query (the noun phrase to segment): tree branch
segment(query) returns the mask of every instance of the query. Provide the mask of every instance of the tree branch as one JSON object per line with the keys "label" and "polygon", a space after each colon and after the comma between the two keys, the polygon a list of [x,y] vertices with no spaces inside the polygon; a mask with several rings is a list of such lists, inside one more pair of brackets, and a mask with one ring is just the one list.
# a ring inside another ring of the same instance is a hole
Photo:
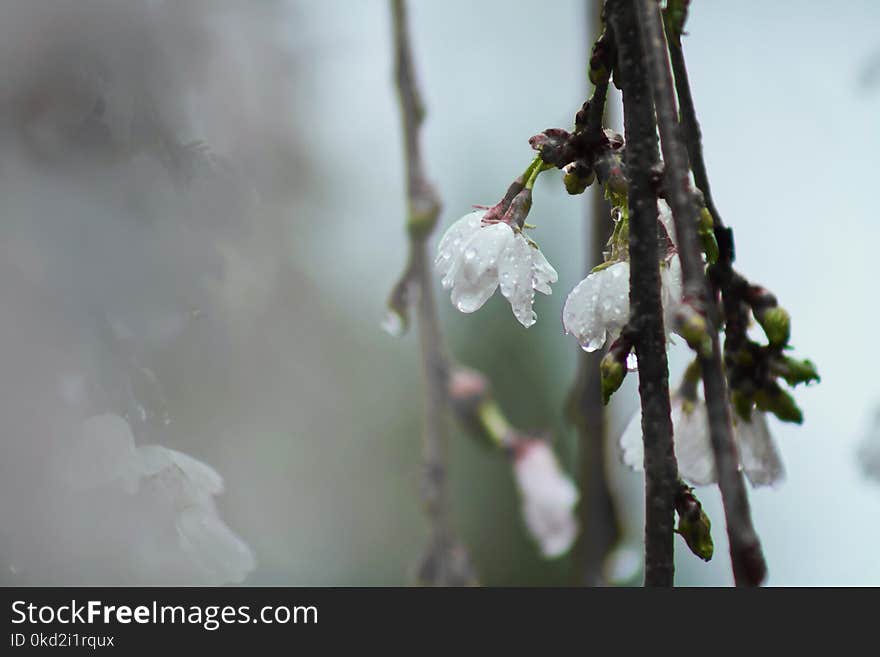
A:
{"label": "tree branch", "polygon": [[654,174],[659,158],[650,90],[647,84],[643,51],[632,0],[609,0],[607,5],[616,43],[617,59],[615,74],[619,73],[623,96],[626,145],[624,159],[630,181],[629,196],[630,218],[630,293],[631,321],[636,331],[635,348],[639,364],[639,388],[642,410],[642,428],[644,440],[646,487],[646,525],[645,586],[671,586],[673,582],[674,501],[677,488],[677,466],[673,449],[665,336],[660,291],[657,191],[654,182]]}
{"label": "tree branch", "polygon": [[448,429],[447,425],[449,364],[444,349],[435,307],[426,241],[436,224],[441,207],[438,196],[425,174],[419,139],[424,112],[415,75],[407,24],[405,0],[391,0],[395,54],[395,73],[403,126],[408,210],[407,224],[410,240],[410,253],[406,269],[393,291],[389,304],[404,320],[415,293],[424,394],[424,463],[423,498],[430,527],[429,545],[418,569],[418,579],[424,584],[443,586],[471,584],[474,578],[466,551],[455,539],[451,528],[447,484],[447,459]]}
{"label": "tree branch", "polygon": [[[667,58],[661,14],[656,0],[634,0],[649,71],[648,77],[654,98],[665,166],[665,185],[666,197],[673,214],[684,281],[684,296],[705,318],[712,342],[711,355],[700,355],[709,423],[709,429],[725,512],[734,575],[737,585],[759,585],[765,576],[766,569],[758,537],[752,525],[748,499],[732,433],[731,415],[714,312],[710,312],[710,293],[697,236],[698,208],[689,183],[687,154],[680,138],[672,76]],[[705,168],[701,173],[705,182]]]}

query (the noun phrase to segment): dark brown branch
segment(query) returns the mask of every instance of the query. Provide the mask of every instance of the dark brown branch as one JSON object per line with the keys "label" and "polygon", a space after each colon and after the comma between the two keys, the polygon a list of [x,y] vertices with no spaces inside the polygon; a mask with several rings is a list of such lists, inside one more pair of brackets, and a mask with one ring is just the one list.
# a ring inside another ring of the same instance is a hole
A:
{"label": "dark brown branch", "polygon": [[654,98],[665,166],[665,182],[666,198],[673,213],[684,280],[684,296],[706,319],[708,332],[712,339],[711,356],[700,356],[709,421],[709,429],[725,512],[734,575],[737,585],[759,585],[765,576],[766,570],[759,540],[752,524],[748,499],[732,433],[731,412],[713,311],[708,313],[710,294],[697,235],[698,208],[689,183],[687,154],[680,136],[672,76],[667,58],[661,14],[656,0],[634,0],[649,70],[649,79]]}
{"label": "dark brown branch", "polygon": [[[668,35],[668,45],[676,92],[680,106],[680,122],[696,186],[702,192],[706,206],[712,215],[715,225],[716,238],[720,245],[724,240],[717,235],[724,230],[724,223],[716,207],[712,196],[701,144],[701,131],[697,118],[682,47],[679,37]],[[723,249],[720,257],[732,262],[733,256],[732,242],[730,242],[730,250],[726,255]]]}
{"label": "dark brown branch", "polygon": [[674,500],[677,488],[677,466],[673,449],[665,336],[660,290],[657,194],[654,173],[659,157],[650,90],[647,83],[643,51],[632,0],[608,0],[608,11],[616,42],[617,56],[615,75],[619,74],[623,97],[626,146],[624,158],[630,181],[629,196],[630,222],[630,291],[631,321],[636,331],[635,347],[639,365],[639,390],[641,402],[646,483],[645,586],[672,586],[674,574]]}
{"label": "dark brown branch", "polygon": [[[574,584],[596,586],[605,584],[602,567],[606,557],[620,537],[621,530],[617,519],[605,470],[606,458],[606,433],[605,408],[602,400],[599,365],[602,353],[597,352],[589,353],[579,350],[578,369],[568,400],[569,418],[578,430],[579,440],[578,470],[580,535],[575,550]],[[603,250],[608,230],[608,222],[602,219],[609,216],[609,209],[603,193],[602,184],[593,186],[586,218],[585,273],[603,261]],[[590,100],[586,132],[597,133],[602,130],[608,83],[597,84]],[[597,31],[604,0],[587,0],[587,7],[595,7],[587,27],[588,33]]]}
{"label": "dark brown branch", "polygon": [[412,290],[417,294],[416,311],[419,329],[419,343],[423,374],[424,406],[424,465],[423,496],[430,529],[429,545],[418,569],[419,583],[434,585],[464,585],[472,582],[473,576],[465,549],[455,541],[451,527],[446,478],[448,431],[447,425],[449,364],[443,347],[432,288],[426,241],[436,223],[440,210],[439,197],[426,177],[421,156],[419,137],[424,112],[415,76],[404,0],[391,0],[395,52],[395,72],[403,125],[410,243],[410,253],[406,271],[392,294],[391,304],[395,303],[395,295],[402,295],[403,313],[412,299]]}

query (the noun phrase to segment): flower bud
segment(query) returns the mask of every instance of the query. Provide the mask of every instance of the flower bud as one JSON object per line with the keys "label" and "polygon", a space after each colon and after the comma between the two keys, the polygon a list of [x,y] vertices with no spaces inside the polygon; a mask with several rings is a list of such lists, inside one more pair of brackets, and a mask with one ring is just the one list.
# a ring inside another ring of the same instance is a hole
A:
{"label": "flower bud", "polygon": [[595,175],[591,167],[582,161],[576,161],[570,163],[563,168],[564,175],[563,179],[566,190],[571,195],[577,195],[583,193],[587,188],[595,179]]}
{"label": "flower bud", "polygon": [[708,209],[704,207],[701,211],[698,227],[698,234],[701,240],[703,249],[709,264],[713,264],[717,262],[719,255],[719,250],[714,231],[714,222],[711,214]]}
{"label": "flower bud", "polygon": [[751,417],[752,410],[754,403],[752,397],[741,390],[733,389],[731,392],[731,402],[736,413],[745,420],[749,420]]}
{"label": "flower bud", "polygon": [[691,304],[683,303],[676,314],[677,332],[683,337],[690,347],[696,351],[698,355],[705,357],[711,356],[712,348],[711,336],[709,335],[707,321]]}
{"label": "flower bud", "polygon": [[701,504],[694,494],[693,489],[679,481],[680,486],[675,498],[675,509],[679,516],[679,522],[676,532],[683,537],[691,552],[705,561],[711,560],[714,552],[714,546],[711,536],[711,523],[709,518],[702,508]]}
{"label": "flower bud", "polygon": [[595,43],[593,47],[589,64],[589,76],[590,82],[594,85],[607,84],[611,74],[613,55],[611,45],[611,41],[608,36],[607,32],[603,31]]}
{"label": "flower bud", "polygon": [[755,393],[755,402],[758,408],[765,411],[772,412],[775,416],[782,421],[800,424],[803,422],[803,415],[801,410],[797,405],[792,396],[774,383],[766,388]]}
{"label": "flower bud", "polygon": [[530,146],[540,154],[543,162],[547,164],[560,167],[564,165],[567,161],[564,153],[571,137],[571,134],[565,130],[558,128],[550,128],[537,135],[532,136],[529,140]]}
{"label": "flower bud", "polygon": [[673,40],[676,44],[680,44],[680,38],[684,31],[684,26],[687,18],[688,8],[691,0],[668,0],[666,6],[663,12],[664,23],[666,28],[667,38]]}
{"label": "flower bud", "polygon": [[783,346],[787,344],[790,336],[790,315],[783,307],[775,306],[756,312],[756,318],[758,322],[762,327],[767,337],[770,346],[777,347]]}
{"label": "flower bud", "polygon": [[714,552],[714,546],[711,534],[711,523],[709,518],[705,512],[700,508],[695,519],[689,519],[684,516],[680,516],[677,531],[684,539],[692,553],[705,561],[710,561]]}
{"label": "flower bud", "polygon": [[602,396],[604,404],[608,404],[613,393],[620,388],[627,373],[627,368],[625,365],[625,356],[622,362],[614,351],[609,351],[602,359],[600,363],[601,385]]}
{"label": "flower bud", "polygon": [[820,381],[820,377],[814,364],[809,360],[798,360],[784,356],[771,365],[773,372],[784,379],[791,386],[795,386],[800,383],[809,383],[815,381]]}

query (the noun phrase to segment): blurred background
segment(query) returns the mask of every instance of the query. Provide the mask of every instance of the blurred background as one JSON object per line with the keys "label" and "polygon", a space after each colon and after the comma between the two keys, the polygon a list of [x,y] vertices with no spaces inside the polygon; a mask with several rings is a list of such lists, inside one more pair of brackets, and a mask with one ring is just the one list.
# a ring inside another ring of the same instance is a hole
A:
{"label": "blurred background", "polygon": [[[226,489],[212,498],[223,536],[247,544],[256,564],[241,581],[254,585],[391,585],[407,583],[427,535],[418,494],[421,458],[419,368],[415,336],[394,339],[380,330],[387,295],[406,258],[401,130],[392,77],[390,11],[385,1],[8,0],[0,5],[0,304],[0,408],[4,417],[0,462],[0,581],[7,585],[220,583],[242,578],[203,575],[174,538],[175,506],[110,486],[77,485],[92,475],[80,452],[82,423],[107,413],[126,420],[135,446],[158,444],[190,455],[216,468]],[[870,2],[754,2],[693,2],[684,43],[716,203],[736,233],[738,269],[774,292],[793,317],[792,344],[819,367],[823,382],[795,393],[807,419],[801,428],[770,421],[789,473],[783,485],[751,492],[754,519],[766,551],[772,585],[879,585],[880,566],[871,547],[880,541],[880,489],[858,460],[878,441],[875,337],[880,319],[873,263],[880,237],[875,197],[880,131],[880,4]],[[588,92],[584,67],[593,32],[593,2],[558,0],[550,4],[413,0],[409,13],[417,66],[428,109],[423,141],[428,168],[444,200],[441,231],[475,204],[493,204],[532,158],[527,138],[551,126],[567,127]],[[441,323],[455,357],[489,374],[501,404],[518,427],[550,431],[559,456],[572,469],[577,438],[561,412],[576,369],[578,346],[562,333],[560,314],[567,292],[582,278],[589,203],[567,195],[552,172],[538,182],[530,222],[539,225],[533,235],[561,276],[552,296],[537,300],[538,324],[525,331],[498,294],[478,314],[462,315],[439,293]],[[524,530],[509,463],[454,428],[450,464],[454,522],[484,584],[562,585],[574,582],[572,559],[543,560]],[[633,376],[611,404],[608,473],[628,544],[639,546],[644,514],[641,477],[617,464],[615,440],[637,406]],[[704,565],[677,540],[677,582],[686,585],[732,584],[723,518],[715,487],[697,490],[714,524],[716,559]],[[670,355],[673,383],[687,362],[686,348]]]}

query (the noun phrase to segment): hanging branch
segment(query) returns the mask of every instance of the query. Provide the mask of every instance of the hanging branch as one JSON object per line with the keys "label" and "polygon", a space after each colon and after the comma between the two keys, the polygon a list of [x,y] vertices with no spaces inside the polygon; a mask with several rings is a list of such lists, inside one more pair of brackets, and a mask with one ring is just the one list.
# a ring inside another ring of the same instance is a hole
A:
{"label": "hanging branch", "polygon": [[429,545],[418,569],[419,583],[442,586],[472,584],[474,577],[466,551],[455,539],[451,528],[447,480],[448,407],[447,386],[449,367],[440,332],[431,282],[426,242],[437,222],[441,207],[438,195],[426,176],[420,150],[419,135],[424,113],[415,75],[407,25],[405,0],[391,0],[395,55],[395,73],[403,126],[406,170],[406,183],[408,207],[409,257],[404,273],[392,292],[389,305],[404,327],[407,323],[409,306],[415,299],[424,390],[424,463],[423,498],[430,527]]}
{"label": "hanging branch", "polygon": [[[699,218],[699,210],[689,184],[687,153],[680,138],[672,76],[667,59],[661,14],[656,0],[634,0],[649,69],[645,74],[653,91],[665,167],[665,195],[673,214],[683,275],[684,300],[705,319],[706,331],[711,339],[711,350],[699,354],[709,419],[709,430],[726,518],[734,575],[737,585],[759,585],[765,577],[766,568],[759,540],[752,524],[748,499],[732,432],[732,419],[722,361],[714,310],[709,303],[710,295],[696,230]],[[700,174],[705,183],[705,167]]]}
{"label": "hanging branch", "polygon": [[616,76],[619,71],[623,98],[626,146],[624,160],[630,183],[629,194],[630,216],[629,230],[631,326],[639,365],[639,390],[641,403],[646,483],[645,586],[669,586],[673,585],[674,565],[673,558],[674,506],[678,483],[677,466],[673,449],[665,334],[660,292],[659,247],[656,175],[659,158],[650,90],[647,84],[644,57],[633,5],[630,0],[609,0],[607,5],[617,52]]}
{"label": "hanging branch", "polygon": [[[605,583],[601,569],[606,557],[620,537],[621,530],[616,516],[605,470],[606,456],[606,432],[605,409],[602,398],[599,365],[602,353],[579,350],[578,369],[568,398],[568,417],[578,430],[579,438],[578,470],[580,535],[576,550],[574,581],[577,585],[597,586]],[[601,185],[594,185],[586,215],[585,274],[603,261],[603,250],[608,224],[600,219],[608,216],[608,208]],[[595,86],[589,102],[586,132],[590,135],[601,135],[608,88],[608,78],[593,79]],[[596,31],[595,26],[600,25],[604,0],[588,0],[587,7],[595,7],[592,12],[594,17],[587,22],[588,33]]]}

